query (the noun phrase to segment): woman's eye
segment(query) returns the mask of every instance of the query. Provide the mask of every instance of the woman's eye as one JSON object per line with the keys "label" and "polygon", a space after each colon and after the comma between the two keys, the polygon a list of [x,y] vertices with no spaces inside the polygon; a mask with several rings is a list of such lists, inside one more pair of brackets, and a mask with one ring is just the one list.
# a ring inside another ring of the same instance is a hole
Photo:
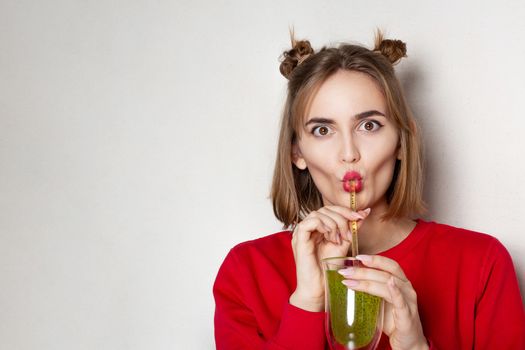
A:
{"label": "woman's eye", "polygon": [[327,126],[317,126],[312,129],[312,134],[315,136],[325,136],[332,133],[332,130]]}
{"label": "woman's eye", "polygon": [[375,131],[382,127],[382,125],[381,124],[377,122],[372,120],[367,120],[369,121],[365,121],[359,125],[359,130],[362,130],[370,132]]}

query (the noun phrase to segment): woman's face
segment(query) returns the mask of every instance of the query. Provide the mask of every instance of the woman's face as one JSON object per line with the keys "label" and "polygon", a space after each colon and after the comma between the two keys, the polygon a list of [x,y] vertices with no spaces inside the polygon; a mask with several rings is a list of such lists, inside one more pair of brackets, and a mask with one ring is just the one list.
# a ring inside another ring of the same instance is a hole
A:
{"label": "woman's face", "polygon": [[358,209],[372,208],[380,206],[386,207],[386,192],[392,180],[395,164],[399,151],[399,138],[397,130],[393,123],[388,119],[385,98],[373,79],[364,73],[340,70],[323,83],[313,99],[305,117],[298,141],[293,147],[292,161],[299,169],[308,169],[316,186],[322,195],[324,205],[349,206],[349,194],[343,189],[343,179],[348,172],[353,171],[361,175],[362,189],[357,195],[357,203]]}

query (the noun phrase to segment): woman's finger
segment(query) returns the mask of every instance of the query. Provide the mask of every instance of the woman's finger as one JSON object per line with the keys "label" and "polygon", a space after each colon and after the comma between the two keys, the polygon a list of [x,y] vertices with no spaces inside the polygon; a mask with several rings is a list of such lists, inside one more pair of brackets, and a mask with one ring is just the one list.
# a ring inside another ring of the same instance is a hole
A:
{"label": "woman's finger", "polygon": [[[328,216],[316,211],[309,214],[309,216],[300,224],[301,228],[305,228],[311,231],[309,237],[310,238],[312,232],[317,231],[322,234],[325,240],[336,244],[340,244],[339,234],[336,222]],[[309,221],[309,225],[303,225],[304,221]]]}
{"label": "woman's finger", "polygon": [[330,209],[326,207],[324,207],[320,209],[319,208],[318,213],[325,215],[325,216],[330,218],[336,223],[337,227],[338,234],[338,238],[340,241],[342,236],[344,238],[349,229],[348,222],[346,218],[336,211]]}
{"label": "woman's finger", "polygon": [[388,280],[387,284],[391,297],[391,302],[393,306],[393,314],[395,323],[400,330],[404,331],[408,329],[403,329],[404,324],[407,328],[410,324],[409,320],[411,319],[410,308],[400,289],[397,285],[395,280],[393,276]]}
{"label": "woman's finger", "polygon": [[363,220],[367,217],[370,212],[370,209],[363,210],[355,212],[348,208],[339,206],[325,206],[319,210],[319,211],[328,215],[338,222],[338,226],[342,235],[343,239],[347,240],[351,240],[351,230],[349,224],[350,221],[357,221],[358,227],[360,226]]}
{"label": "woman's finger", "polygon": [[347,278],[359,280],[370,280],[383,283],[387,283],[387,282],[392,275],[390,273],[380,270],[371,268],[354,266],[348,267],[337,271],[342,275]]}
{"label": "woman's finger", "polygon": [[358,255],[356,258],[362,262],[366,266],[386,271],[395,276],[404,282],[409,281],[401,268],[397,262],[392,259],[383,256],[377,255]]}
{"label": "woman's finger", "polygon": [[353,221],[362,220],[366,218],[369,214],[370,212],[370,208],[364,209],[365,210],[353,211],[348,207],[336,206],[326,206],[323,208],[326,208],[333,211],[338,213],[342,216],[348,221]]}
{"label": "woman's finger", "polygon": [[304,244],[308,242],[311,238],[312,232],[318,231],[324,234],[329,231],[327,227],[326,228],[320,218],[312,216],[306,218],[298,225],[296,227],[293,232],[293,237],[291,241]]}
{"label": "woman's finger", "polygon": [[360,291],[365,292],[369,294],[383,298],[386,302],[392,303],[392,298],[390,294],[389,290],[386,284],[381,282],[374,281],[368,280],[360,280],[346,279],[341,282],[349,288],[355,291]]}
{"label": "woman's finger", "polygon": [[319,218],[328,229],[328,231],[324,236],[326,240],[331,242],[334,243],[340,244],[341,240],[340,237],[340,230],[338,226],[338,222],[333,218],[331,216],[324,213],[320,211],[317,211],[314,215]]}

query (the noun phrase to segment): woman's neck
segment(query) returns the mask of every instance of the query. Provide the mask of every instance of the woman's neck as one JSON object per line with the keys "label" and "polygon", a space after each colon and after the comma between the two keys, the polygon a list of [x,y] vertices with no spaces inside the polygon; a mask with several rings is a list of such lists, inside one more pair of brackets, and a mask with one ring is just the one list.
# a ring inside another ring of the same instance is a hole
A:
{"label": "woman's neck", "polygon": [[376,207],[372,209],[371,213],[362,224],[358,232],[359,254],[376,254],[387,250],[395,246],[405,239],[416,226],[416,222],[407,217],[395,219],[383,220],[380,218],[386,209]]}

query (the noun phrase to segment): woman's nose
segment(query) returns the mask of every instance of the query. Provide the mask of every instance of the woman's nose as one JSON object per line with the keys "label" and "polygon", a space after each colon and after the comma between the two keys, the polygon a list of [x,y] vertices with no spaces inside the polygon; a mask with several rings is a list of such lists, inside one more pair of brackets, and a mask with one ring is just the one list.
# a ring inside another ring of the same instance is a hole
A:
{"label": "woman's nose", "polygon": [[357,162],[360,158],[360,156],[359,151],[354,139],[350,136],[346,136],[341,139],[341,159],[343,162],[352,163]]}

